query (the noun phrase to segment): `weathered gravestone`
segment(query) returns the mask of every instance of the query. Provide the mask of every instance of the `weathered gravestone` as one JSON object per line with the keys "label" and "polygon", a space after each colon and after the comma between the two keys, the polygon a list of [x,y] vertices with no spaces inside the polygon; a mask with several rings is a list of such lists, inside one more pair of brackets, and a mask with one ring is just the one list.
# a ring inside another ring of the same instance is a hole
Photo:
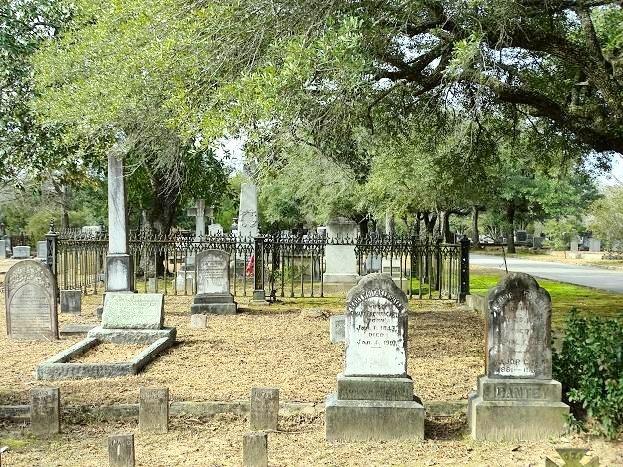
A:
{"label": "weathered gravestone", "polygon": [[476,439],[499,440],[520,440],[541,439],[561,434],[565,426],[565,419],[569,412],[569,407],[561,401],[561,383],[552,379],[551,330],[551,300],[547,291],[540,287],[534,278],[524,273],[511,273],[503,278],[498,285],[490,290],[487,296],[488,310],[485,355],[486,375],[479,377],[476,391],[469,395],[468,418],[472,437]]}
{"label": "weathered gravestone", "polygon": [[107,293],[105,298],[104,311],[101,324],[103,329],[138,329],[143,330],[152,329],[154,330],[162,328],[164,321],[164,313],[163,309],[164,303],[163,294],[155,294],[147,293],[143,294],[121,293]]}
{"label": "weathered gravestone", "polygon": [[191,328],[196,329],[201,329],[206,328],[207,324],[207,316],[204,314],[192,314],[191,317]]}
{"label": "weathered gravestone", "polygon": [[142,432],[164,433],[168,432],[169,404],[169,392],[168,388],[147,388],[141,387],[139,390],[139,427]]}
{"label": "weathered gravestone", "polygon": [[68,313],[81,314],[81,302],[82,290],[60,290],[60,303],[61,313]]}
{"label": "weathered gravestone", "polygon": [[222,235],[224,231],[223,232],[223,227],[219,224],[210,224],[208,227],[208,234],[211,235]]}
{"label": "weathered gravestone", "polygon": [[245,238],[254,238],[258,236],[259,232],[258,212],[257,191],[257,186],[252,183],[243,183],[241,186],[239,210],[238,219],[238,235]]}
{"label": "weathered gravestone", "polygon": [[7,255],[6,254],[7,247],[6,243],[4,239],[0,239],[0,259],[5,259]]}
{"label": "weathered gravestone", "polygon": [[578,252],[579,247],[579,243],[577,238],[576,236],[572,236],[572,237],[570,240],[570,251],[573,252]]}
{"label": "weathered gravestone", "polygon": [[337,391],[326,399],[326,438],[330,441],[343,440],[347,441],[403,439],[424,439],[424,407],[414,399],[413,382],[407,374],[407,297],[395,284],[389,274],[371,274],[361,279],[358,285],[348,292],[345,326],[345,370],[337,377]]}
{"label": "weathered gravestone", "polygon": [[41,435],[45,436],[60,433],[60,392],[59,388],[35,388],[31,390],[31,405],[30,409],[31,427],[32,432],[37,435]]}
{"label": "weathered gravestone", "polygon": [[267,434],[264,432],[252,432],[250,433],[246,433],[243,438],[243,467],[268,467],[267,442]]}
{"label": "weathered gravestone", "polygon": [[209,313],[220,314],[235,314],[237,310],[237,305],[232,294],[229,291],[229,253],[222,250],[206,250],[197,254],[196,259],[197,294],[194,298],[191,307],[191,314],[205,314]]}
{"label": "weathered gravestone", "polygon": [[45,241],[38,241],[37,244],[37,258],[42,259],[47,259],[47,241],[43,240]]}
{"label": "weathered gravestone", "polygon": [[109,466],[112,467],[135,467],[134,435],[132,434],[109,435],[108,442]]}
{"label": "weathered gravestone", "polygon": [[279,396],[279,388],[252,388],[250,402],[250,414],[249,418],[250,424],[250,429],[255,431],[264,430],[269,430],[276,431],[278,426]]}
{"label": "weathered gravestone", "polygon": [[330,339],[332,343],[344,342],[345,338],[345,315],[335,315],[330,317]]}
{"label": "weathered gravestone", "polygon": [[5,287],[5,298],[7,331],[9,338],[29,340],[47,340],[58,339],[58,329],[55,280],[49,269],[38,261],[32,260],[25,260],[15,264],[6,272]]}
{"label": "weathered gravestone", "polygon": [[323,278],[325,284],[341,284],[352,285],[356,284],[359,278],[357,270],[357,259],[354,241],[358,233],[358,227],[356,223],[346,218],[337,218],[327,223],[327,235],[328,241],[325,248],[326,268]]}
{"label": "weathered gravestone", "polygon": [[15,259],[29,259],[31,256],[31,250],[30,246],[14,246],[12,252],[13,250],[12,258]]}

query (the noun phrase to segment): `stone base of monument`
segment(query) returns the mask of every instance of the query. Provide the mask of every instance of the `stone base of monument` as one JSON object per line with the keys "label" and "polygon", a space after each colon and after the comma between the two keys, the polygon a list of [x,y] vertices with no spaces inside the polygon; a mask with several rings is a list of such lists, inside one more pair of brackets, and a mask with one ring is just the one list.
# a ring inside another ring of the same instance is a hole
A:
{"label": "stone base of monument", "polygon": [[326,425],[326,440],[331,441],[356,441],[406,439],[424,439],[424,429],[425,409],[413,396],[413,381],[407,377],[353,377],[340,374],[337,379],[337,392],[328,396],[326,403],[325,421]]}
{"label": "stone base of monument", "polygon": [[[88,332],[87,337],[68,349],[57,354],[38,366],[35,377],[40,380],[55,380],[93,378],[105,378],[138,374],[145,366],[175,342],[176,328],[131,330],[123,329],[105,329],[97,327]],[[101,343],[128,344],[143,344],[148,346],[128,362],[102,363],[71,363],[71,359],[76,359]]]}
{"label": "stone base of monument", "polygon": [[266,299],[266,294],[264,289],[258,289],[253,291],[253,294],[251,302],[252,304],[261,305],[267,304],[268,302]]}
{"label": "stone base of monument", "polygon": [[190,312],[191,315],[196,314],[237,314],[237,304],[234,300],[233,294],[227,294],[199,294],[194,297]]}
{"label": "stone base of monument", "polygon": [[470,433],[475,440],[505,441],[537,440],[560,435],[564,433],[569,412],[569,406],[561,402],[561,384],[554,380],[492,378],[481,376],[478,382],[478,389],[469,395],[467,414]]}
{"label": "stone base of monument", "polygon": [[110,254],[106,256],[106,269],[107,273],[106,278],[107,282],[106,286],[106,290],[110,292],[125,291],[130,291],[134,290],[134,271],[133,258],[127,254]]}

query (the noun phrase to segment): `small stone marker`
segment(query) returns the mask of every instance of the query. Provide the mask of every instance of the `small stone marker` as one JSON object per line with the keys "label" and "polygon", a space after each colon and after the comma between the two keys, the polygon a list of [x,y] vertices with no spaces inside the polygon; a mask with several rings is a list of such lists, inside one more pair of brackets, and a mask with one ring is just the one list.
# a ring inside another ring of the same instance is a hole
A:
{"label": "small stone marker", "polygon": [[235,314],[237,310],[237,305],[232,294],[229,291],[229,253],[223,250],[208,250],[200,252],[196,256],[196,264],[197,294],[194,298],[191,307],[191,314],[213,313],[216,314]]}
{"label": "small stone marker", "polygon": [[147,291],[150,293],[156,293],[156,278],[148,278]]}
{"label": "small stone marker", "polygon": [[264,432],[252,432],[250,433],[246,433],[243,438],[243,467],[268,467],[267,440],[267,434]]}
{"label": "small stone marker", "polygon": [[37,244],[37,258],[42,259],[46,259],[47,257],[47,241],[43,240],[45,241],[38,241]]}
{"label": "small stone marker", "polygon": [[345,315],[334,315],[330,317],[330,339],[332,343],[344,342],[345,338]]}
{"label": "small stone marker", "polygon": [[31,250],[30,246],[14,246],[12,252],[13,250],[13,256],[12,254],[13,259],[29,259],[31,256]]}
{"label": "small stone marker", "polygon": [[407,296],[398,287],[389,274],[369,274],[361,279],[358,285],[350,290],[347,297],[347,308],[345,318],[345,371],[337,376],[337,392],[327,397],[325,418],[327,441],[363,441],[367,440],[424,439],[424,407],[414,400],[412,379],[407,375]]}
{"label": "small stone marker", "polygon": [[531,276],[521,273],[511,273],[503,278],[498,285],[488,291],[487,300],[486,375],[479,377],[476,391],[471,393],[468,399],[468,420],[472,438],[498,441],[535,440],[560,435],[564,430],[569,407],[561,401],[562,388],[560,383],[552,379],[551,336],[551,302],[549,294]]}
{"label": "small stone marker", "polygon": [[161,329],[164,323],[163,294],[139,294],[119,292],[107,292],[105,298],[102,319],[102,329]]}
{"label": "small stone marker", "polygon": [[58,339],[58,329],[55,280],[49,269],[38,261],[34,260],[25,260],[15,264],[6,272],[5,287],[5,298],[7,330],[9,338],[28,340],[53,340]]}
{"label": "small stone marker", "polygon": [[211,235],[222,235],[223,233],[223,227],[219,224],[210,224],[208,227],[208,234]]}
{"label": "small stone marker", "polygon": [[33,388],[31,391],[31,429],[34,434],[44,436],[60,433],[60,388]]}
{"label": "small stone marker", "polygon": [[61,313],[68,313],[81,314],[81,304],[82,290],[60,290],[60,303]]}
{"label": "small stone marker", "polygon": [[563,461],[563,465],[546,457],[545,462],[545,467],[594,467],[599,466],[599,457],[591,457],[586,460],[588,449],[584,448],[554,448]]}
{"label": "small stone marker", "polygon": [[0,259],[5,259],[6,257],[6,249],[7,247],[4,239],[0,239]]}
{"label": "small stone marker", "polygon": [[168,432],[169,404],[169,388],[145,388],[141,387],[139,391],[139,429],[143,432],[164,433]]}
{"label": "small stone marker", "polygon": [[278,427],[279,395],[279,388],[252,388],[251,392],[250,407],[250,429],[255,431],[264,430],[269,430],[276,431]]}
{"label": "small stone marker", "polygon": [[191,328],[198,329],[206,328],[207,326],[207,315],[203,314],[192,314],[191,317]]}
{"label": "small stone marker", "polygon": [[135,462],[134,439],[134,434],[120,434],[108,436],[109,467],[135,467]]}

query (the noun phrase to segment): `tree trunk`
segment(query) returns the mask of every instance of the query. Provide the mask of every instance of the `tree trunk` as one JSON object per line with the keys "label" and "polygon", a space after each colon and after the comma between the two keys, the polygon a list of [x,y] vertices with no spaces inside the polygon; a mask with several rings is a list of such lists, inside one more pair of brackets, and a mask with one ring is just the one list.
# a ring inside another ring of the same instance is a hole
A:
{"label": "tree trunk", "polygon": [[[161,235],[166,235],[170,233],[178,207],[180,190],[166,185],[166,175],[156,172],[149,172],[153,197],[153,203],[149,215],[149,221],[157,233]],[[160,251],[157,256],[156,267],[156,274],[162,277],[165,273],[165,251]]]}
{"label": "tree trunk", "polygon": [[430,240],[433,236],[437,218],[437,214],[432,214],[428,212],[424,212],[423,214],[423,218],[427,235],[427,236]]}
{"label": "tree trunk", "polygon": [[515,207],[513,203],[507,205],[506,213],[507,221],[506,229],[507,247],[507,252],[513,254],[516,252],[514,240],[514,225]]}
{"label": "tree trunk", "polygon": [[478,226],[479,214],[479,208],[475,204],[472,208],[472,246],[477,247],[479,246],[479,230]]}
{"label": "tree trunk", "polygon": [[421,237],[420,236],[420,223],[421,217],[422,217],[420,212],[415,213],[415,220],[413,226],[413,235],[417,238]]}
{"label": "tree trunk", "polygon": [[439,216],[440,220],[439,225],[440,232],[440,236],[443,242],[448,243],[452,243],[452,239],[451,237],[449,221],[450,215],[450,211],[440,211]]}

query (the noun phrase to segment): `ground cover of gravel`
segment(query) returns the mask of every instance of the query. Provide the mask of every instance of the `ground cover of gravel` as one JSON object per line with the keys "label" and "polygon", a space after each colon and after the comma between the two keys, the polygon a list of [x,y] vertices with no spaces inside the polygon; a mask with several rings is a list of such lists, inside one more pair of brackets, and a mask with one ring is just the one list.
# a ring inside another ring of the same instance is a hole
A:
{"label": "ground cover of gravel", "polygon": [[[247,398],[252,386],[280,387],[282,400],[319,402],[335,389],[337,374],[343,369],[343,344],[332,344],[329,339],[329,314],[344,312],[344,298],[289,300],[282,304],[258,307],[241,304],[241,313],[235,316],[209,316],[207,329],[191,329],[189,314],[191,297],[165,297],[165,326],[177,327],[177,344],[154,361],[139,375],[106,379],[106,385],[99,380],[53,381],[44,384],[60,387],[63,404],[88,404],[101,405],[137,402],[139,386],[169,386],[172,401],[238,400]],[[412,301],[409,325],[408,361],[409,373],[415,381],[415,393],[424,400],[464,400],[483,368],[483,323],[478,315],[450,302]],[[8,339],[5,333],[5,315],[0,313],[0,369],[3,375],[0,391],[0,405],[28,403],[30,389],[43,383],[34,379],[34,370],[39,363],[79,341],[79,337],[64,338],[55,342],[27,342]],[[102,296],[88,296],[83,298],[82,316],[59,314],[60,325],[79,322],[95,322],[94,312]],[[105,346],[82,357],[82,361],[117,361],[119,353],[126,356],[134,353],[123,347],[113,350]],[[3,296],[0,300],[0,310],[4,310]]]}

